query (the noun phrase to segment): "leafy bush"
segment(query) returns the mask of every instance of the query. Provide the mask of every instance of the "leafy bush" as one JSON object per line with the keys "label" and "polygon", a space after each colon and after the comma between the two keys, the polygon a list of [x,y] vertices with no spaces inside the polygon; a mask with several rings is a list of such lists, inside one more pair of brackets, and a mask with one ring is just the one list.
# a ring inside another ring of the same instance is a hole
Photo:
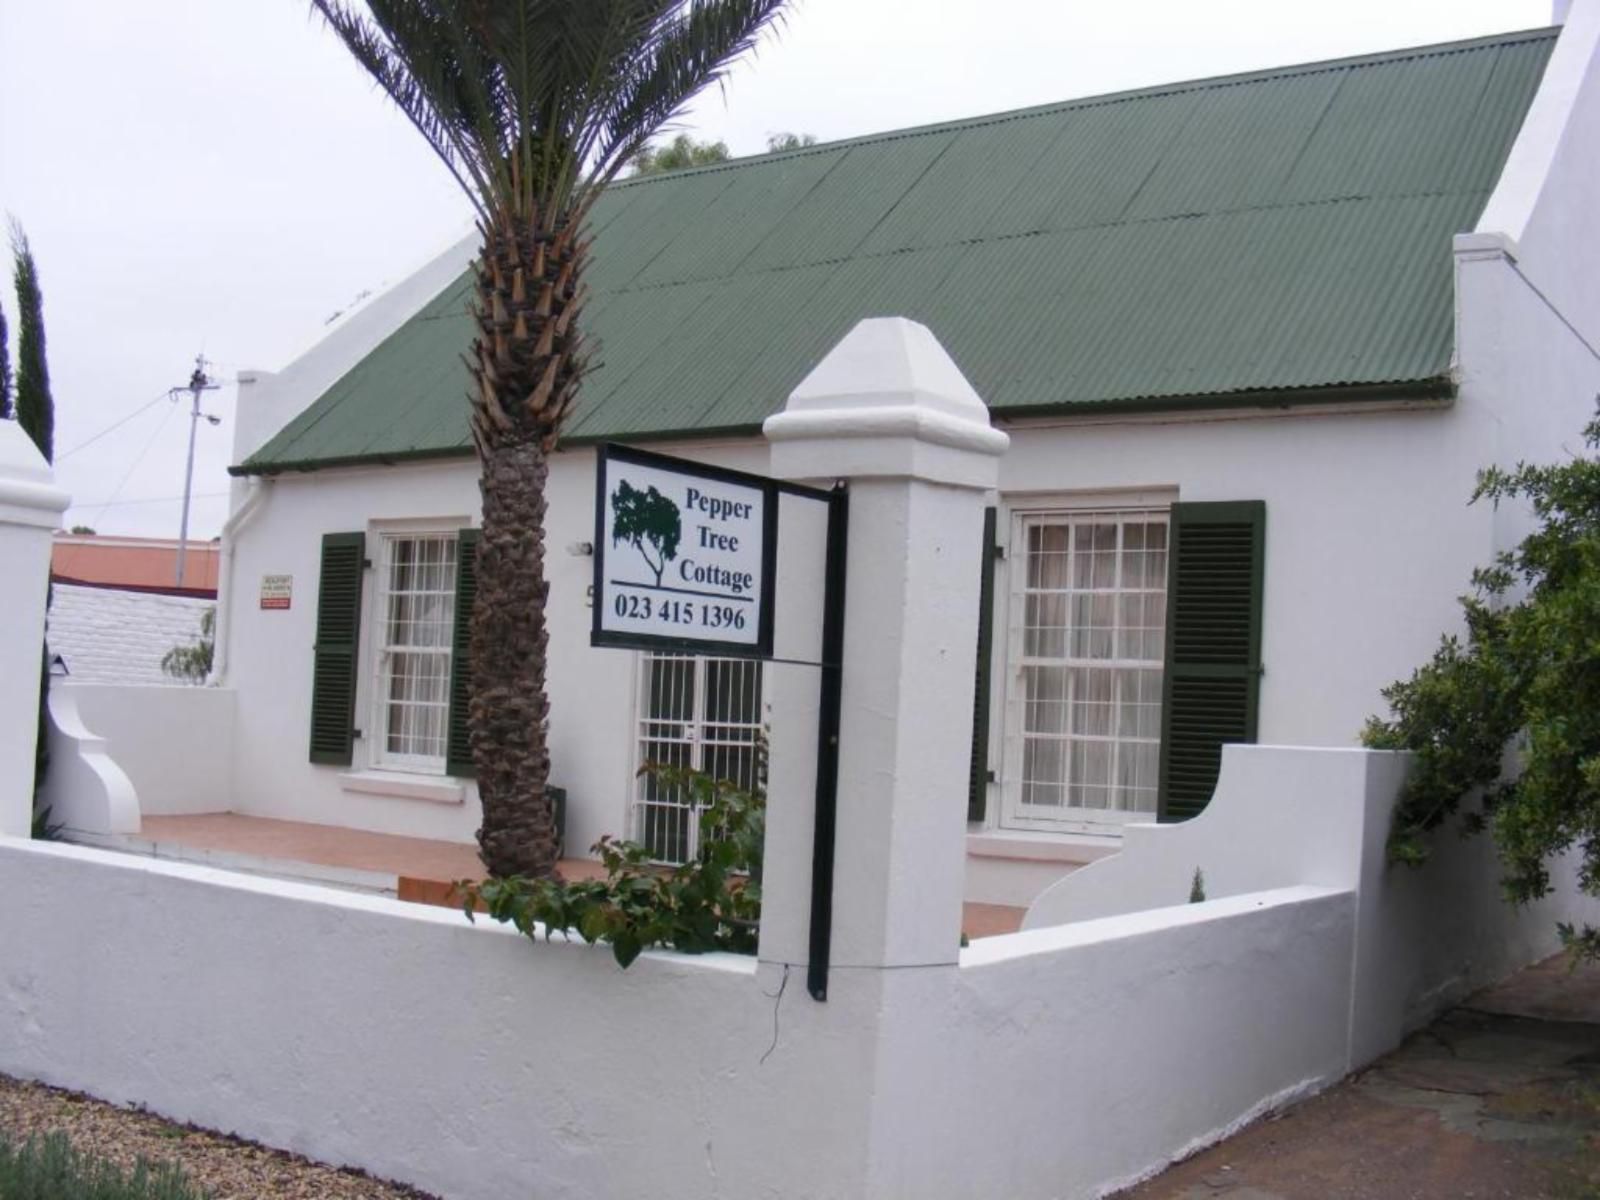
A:
{"label": "leafy bush", "polygon": [[216,608],[212,606],[202,612],[199,635],[189,643],[174,646],[165,653],[160,664],[164,673],[185,683],[204,684],[212,671],[214,652]]}
{"label": "leafy bush", "polygon": [[650,864],[650,850],[634,842],[603,837],[592,848],[606,866],[606,879],[581,881],[511,877],[455,885],[470,919],[480,903],[492,919],[511,924],[535,941],[542,924],[549,939],[555,932],[576,933],[589,943],[608,941],[617,962],[626,969],[646,947],[661,946],[692,954],[718,950],[749,954],[756,952],[761,904],[761,875],[765,809],[764,780],[750,790],[687,768],[651,764],[642,769],[664,786],[678,790],[699,807],[702,834],[700,852],[694,860],[671,869]]}
{"label": "leafy bush", "polygon": [[0,1132],[0,1197],[4,1200],[205,1200],[205,1193],[189,1181],[176,1164],[153,1166],[141,1159],[132,1172],[125,1173],[113,1163],[75,1150],[63,1134],[53,1133],[39,1139],[31,1139],[19,1147]]}
{"label": "leafy bush", "polygon": [[[1463,807],[1466,831],[1492,830],[1504,869],[1503,887],[1509,900],[1522,904],[1550,893],[1549,859],[1575,846],[1581,849],[1580,887],[1600,896],[1600,460],[1592,456],[1600,441],[1599,419],[1584,431],[1590,454],[1562,464],[1483,470],[1472,499],[1529,501],[1539,525],[1517,548],[1473,575],[1473,593],[1462,598],[1467,640],[1448,635],[1427,665],[1383,692],[1392,710],[1390,719],[1371,718],[1362,736],[1369,747],[1412,750],[1418,764],[1401,797],[1390,839],[1391,858],[1417,864],[1428,857],[1427,836]],[[1600,930],[1562,928],[1563,937],[1576,953],[1600,959]]]}

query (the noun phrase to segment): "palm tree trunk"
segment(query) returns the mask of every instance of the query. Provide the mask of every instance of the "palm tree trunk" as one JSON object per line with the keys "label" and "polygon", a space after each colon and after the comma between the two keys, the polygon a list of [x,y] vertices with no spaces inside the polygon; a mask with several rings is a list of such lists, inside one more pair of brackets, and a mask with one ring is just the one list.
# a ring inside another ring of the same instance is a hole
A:
{"label": "palm tree trunk", "polygon": [[471,731],[484,822],[478,834],[482,858],[491,875],[547,876],[553,872],[558,848],[553,811],[545,796],[549,773],[546,655],[548,636],[545,612],[544,546],[545,488],[549,465],[542,445],[532,442],[491,447],[484,461],[481,481],[482,515],[476,596],[472,619],[472,670]]}
{"label": "palm tree trunk", "polygon": [[484,820],[477,836],[484,865],[493,876],[553,876],[559,841],[547,788],[550,768],[546,679],[545,495],[549,455],[587,364],[576,320],[584,302],[580,280],[587,247],[568,220],[547,227],[531,219],[510,217],[485,230],[473,309],[479,332],[468,363],[473,375],[472,430],[481,461],[482,530],[479,538],[477,588],[471,624],[471,741]]}

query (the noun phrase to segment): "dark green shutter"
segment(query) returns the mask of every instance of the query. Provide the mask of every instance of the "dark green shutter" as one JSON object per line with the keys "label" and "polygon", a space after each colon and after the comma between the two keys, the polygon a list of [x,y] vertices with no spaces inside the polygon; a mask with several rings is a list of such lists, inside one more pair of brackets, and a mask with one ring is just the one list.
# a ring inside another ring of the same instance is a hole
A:
{"label": "dark green shutter", "polygon": [[475,766],[471,750],[469,714],[471,662],[470,655],[470,633],[477,578],[477,552],[480,530],[463,528],[458,534],[456,581],[446,768],[450,775],[464,777],[475,775]]}
{"label": "dark green shutter", "polygon": [[1168,598],[1160,768],[1159,812],[1162,820],[1184,820],[1200,813],[1211,799],[1219,773],[1223,744],[1255,741],[1260,673],[1265,506],[1259,501],[1173,504],[1169,539]]}
{"label": "dark green shutter", "polygon": [[994,564],[996,557],[997,509],[989,506],[985,512],[983,531],[974,714],[969,777],[968,821],[984,821],[989,777],[988,761],[990,694],[994,596]]}
{"label": "dark green shutter", "polygon": [[310,762],[346,765],[352,762],[363,573],[365,565],[365,537],[362,532],[325,534],[322,541],[311,704]]}

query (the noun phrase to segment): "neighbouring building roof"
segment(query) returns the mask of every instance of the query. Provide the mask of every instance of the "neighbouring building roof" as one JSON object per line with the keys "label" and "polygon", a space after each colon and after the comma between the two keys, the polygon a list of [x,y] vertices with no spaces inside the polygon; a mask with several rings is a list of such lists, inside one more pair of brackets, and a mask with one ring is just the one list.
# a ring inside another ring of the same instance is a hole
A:
{"label": "neighbouring building roof", "polygon": [[52,544],[51,578],[62,582],[213,598],[217,595],[220,547],[216,542],[190,541],[185,552],[185,585],[180,589],[176,582],[177,540],[171,539],[141,538],[57,533]]}
{"label": "neighbouring building roof", "polygon": [[179,682],[161,671],[161,658],[176,645],[193,645],[200,637],[202,615],[214,602],[199,598],[56,583],[52,588],[50,609],[47,615],[47,640],[51,653],[62,657],[74,682],[130,684],[174,684]]}
{"label": "neighbouring building roof", "polygon": [[[997,415],[1339,399],[1373,388],[1446,389],[1453,345],[1451,236],[1475,226],[1532,99],[1559,30],[1544,30],[1153,88],[858,139],[619,184],[597,204],[588,327],[604,365],[587,379],[568,441],[751,433],[858,318],[904,314],[930,325]],[[461,355],[471,339],[466,275],[410,319],[243,465],[250,472],[469,452]]]}

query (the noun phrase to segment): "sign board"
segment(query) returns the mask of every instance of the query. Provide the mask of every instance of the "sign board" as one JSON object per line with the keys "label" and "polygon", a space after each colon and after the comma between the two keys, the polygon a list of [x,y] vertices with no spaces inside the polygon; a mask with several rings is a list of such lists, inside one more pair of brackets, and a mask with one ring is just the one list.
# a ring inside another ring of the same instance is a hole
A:
{"label": "sign board", "polygon": [[778,484],[767,478],[608,444],[600,449],[597,466],[592,645],[765,658],[773,652],[773,589],[777,548]]}
{"label": "sign board", "polygon": [[266,574],[261,577],[260,598],[260,608],[267,610],[288,610],[291,606],[292,584],[292,575],[284,574]]}

